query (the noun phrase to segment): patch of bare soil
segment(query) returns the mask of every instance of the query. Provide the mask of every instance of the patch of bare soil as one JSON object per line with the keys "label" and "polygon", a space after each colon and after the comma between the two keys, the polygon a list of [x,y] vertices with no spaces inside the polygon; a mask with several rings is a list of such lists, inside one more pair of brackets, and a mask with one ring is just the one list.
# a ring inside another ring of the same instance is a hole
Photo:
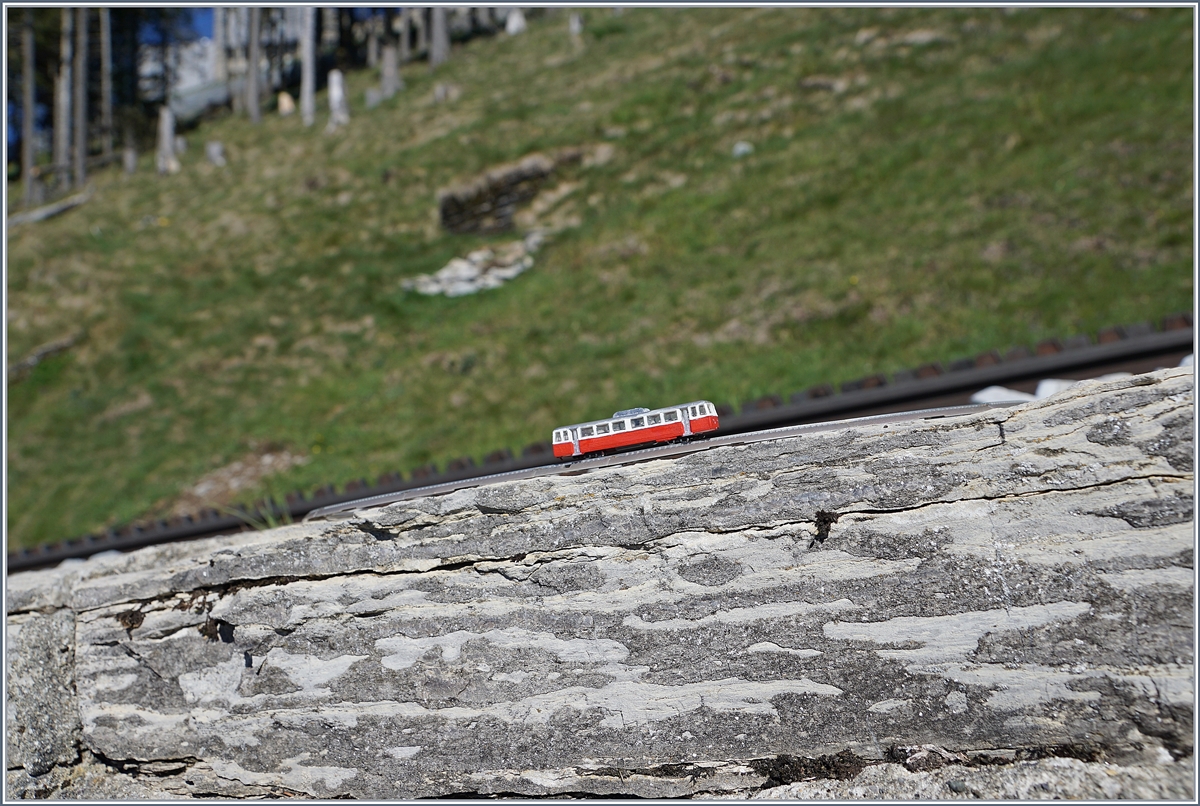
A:
{"label": "patch of bare soil", "polygon": [[206,474],[193,485],[186,489],[166,507],[170,517],[192,514],[209,507],[226,507],[244,500],[248,491],[257,487],[264,478],[307,463],[310,458],[292,453],[286,450],[250,453],[240,459]]}

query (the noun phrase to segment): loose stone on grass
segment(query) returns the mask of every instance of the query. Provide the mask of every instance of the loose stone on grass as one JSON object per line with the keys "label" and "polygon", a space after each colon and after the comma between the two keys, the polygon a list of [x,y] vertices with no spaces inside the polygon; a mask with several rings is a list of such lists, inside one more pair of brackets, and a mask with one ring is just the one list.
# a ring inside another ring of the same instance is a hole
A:
{"label": "loose stone on grass", "polygon": [[510,242],[493,249],[477,250],[468,254],[466,258],[455,258],[439,271],[431,275],[422,275],[402,281],[401,288],[427,295],[464,296],[483,290],[497,288],[531,268],[535,262],[532,255],[541,244],[544,236],[536,230],[523,240]]}

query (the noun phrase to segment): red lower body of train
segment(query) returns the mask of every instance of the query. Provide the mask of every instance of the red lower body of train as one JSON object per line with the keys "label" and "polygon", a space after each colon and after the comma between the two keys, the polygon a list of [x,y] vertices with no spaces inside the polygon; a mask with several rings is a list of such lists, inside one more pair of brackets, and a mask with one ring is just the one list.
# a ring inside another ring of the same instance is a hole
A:
{"label": "red lower body of train", "polygon": [[[564,458],[602,452],[640,445],[669,442],[683,438],[685,434],[684,423],[679,421],[580,439],[578,443],[579,449],[576,453],[574,443],[568,442],[554,444],[554,455],[558,458]],[[718,416],[704,416],[690,419],[692,436],[718,429]]]}

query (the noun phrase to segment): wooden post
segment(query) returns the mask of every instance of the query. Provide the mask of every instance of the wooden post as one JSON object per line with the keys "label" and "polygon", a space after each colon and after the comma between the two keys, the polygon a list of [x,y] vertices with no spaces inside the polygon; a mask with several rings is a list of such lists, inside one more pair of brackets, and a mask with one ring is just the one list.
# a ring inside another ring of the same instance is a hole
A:
{"label": "wooden post", "polygon": [[101,93],[100,97],[102,140],[102,152],[105,158],[111,158],[114,150],[112,62],[111,16],[109,7],[101,7],[99,11],[101,67]]}
{"label": "wooden post", "polygon": [[265,89],[267,95],[271,95],[282,88],[282,69],[283,53],[281,41],[284,22],[283,18],[284,10],[277,8],[269,8],[261,10],[265,20],[265,29],[267,42],[266,53],[268,70],[265,79]]}
{"label": "wooden post", "polygon": [[427,54],[429,46],[428,41],[429,26],[428,21],[430,9],[423,7],[419,7],[414,9],[412,20],[416,28],[416,35],[415,50],[417,55]]}
{"label": "wooden post", "polygon": [[381,64],[381,90],[384,98],[392,98],[402,86],[402,81],[399,75],[397,63],[398,59],[396,44],[389,42],[382,47]]}
{"label": "wooden post", "polygon": [[301,56],[301,80],[300,109],[303,126],[312,126],[315,119],[315,84],[316,68],[314,35],[316,8],[307,5],[303,10],[300,38]]}
{"label": "wooden post", "polygon": [[401,11],[400,19],[401,23],[399,37],[399,60],[401,64],[407,64],[411,59],[411,51],[412,45],[411,41],[412,31],[412,8],[406,8]]}
{"label": "wooden post", "polygon": [[212,8],[213,18],[213,36],[212,40],[213,56],[213,80],[225,84],[228,80],[227,40],[225,7],[217,6]]}
{"label": "wooden post", "polygon": [[353,9],[348,7],[338,7],[338,45],[339,59],[343,61],[345,65],[349,66],[356,63],[358,50],[353,33]]}
{"label": "wooden post", "polygon": [[450,54],[450,47],[446,8],[441,6],[431,8],[431,33],[428,59],[431,70],[447,60]]}
{"label": "wooden post", "polygon": [[321,47],[322,51],[327,52],[336,50],[339,40],[339,32],[338,9],[326,7],[322,11]]}
{"label": "wooden post", "polygon": [[54,145],[53,158],[56,175],[56,185],[60,188],[71,188],[72,139],[71,135],[72,121],[71,111],[72,103],[72,74],[74,67],[74,13],[72,9],[64,7],[61,11],[60,51],[59,68],[55,86]]}
{"label": "wooden post", "polygon": [[246,77],[246,100],[250,122],[256,124],[261,123],[261,109],[259,97],[260,72],[259,68],[260,54],[260,42],[261,8],[251,6],[248,10],[249,18],[248,62]]}
{"label": "wooden post", "polygon": [[35,91],[35,64],[33,11],[26,8],[24,15],[21,40],[22,46],[22,127],[21,172],[23,187],[23,204],[27,207],[31,206],[34,200],[34,141]]}
{"label": "wooden post", "polygon": [[507,482],[359,510],[347,517],[111,554],[7,577],[8,797],[115,799],[310,797],[380,800],[446,797],[771,798],[775,799],[1112,798],[1194,801],[1194,383],[1190,367],[1077,386],[1041,401],[962,416],[886,423],[863,421],[727,446],[697,445],[685,456]]}
{"label": "wooden post", "polygon": [[75,186],[82,187],[86,181],[86,163],[88,147],[87,91],[88,59],[88,8],[82,7],[77,9],[76,30],[75,66],[74,99],[73,107],[74,115],[74,163]]}
{"label": "wooden post", "polygon": [[374,16],[367,20],[365,24],[367,43],[367,67],[373,69],[378,66],[379,61],[380,39],[380,34],[378,22],[378,18]]}
{"label": "wooden post", "polygon": [[180,168],[175,149],[176,145],[174,117],[168,104],[160,105],[157,138],[156,165],[159,175],[175,174]]}
{"label": "wooden post", "polygon": [[227,83],[230,105],[233,114],[239,116],[243,113],[245,105],[245,91],[244,84],[238,85],[237,76],[241,74],[245,51],[243,45],[244,39],[243,16],[244,8],[226,8],[223,15],[225,19],[226,65]]}
{"label": "wooden post", "polygon": [[136,172],[137,168],[138,156],[134,142],[134,137],[131,124],[126,122],[123,133],[122,163],[123,169],[126,174],[132,174]]}

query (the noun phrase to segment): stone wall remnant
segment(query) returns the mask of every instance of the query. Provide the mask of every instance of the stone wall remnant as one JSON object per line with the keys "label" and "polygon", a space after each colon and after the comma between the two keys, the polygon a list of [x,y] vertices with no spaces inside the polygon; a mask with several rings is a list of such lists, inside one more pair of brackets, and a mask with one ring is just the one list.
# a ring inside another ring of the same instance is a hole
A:
{"label": "stone wall remnant", "polygon": [[439,219],[442,226],[450,232],[489,234],[511,230],[517,207],[532,200],[558,165],[580,161],[583,156],[583,149],[574,148],[563,150],[554,155],[537,153],[529,155],[516,162],[498,166],[471,180],[439,191],[437,196]]}

